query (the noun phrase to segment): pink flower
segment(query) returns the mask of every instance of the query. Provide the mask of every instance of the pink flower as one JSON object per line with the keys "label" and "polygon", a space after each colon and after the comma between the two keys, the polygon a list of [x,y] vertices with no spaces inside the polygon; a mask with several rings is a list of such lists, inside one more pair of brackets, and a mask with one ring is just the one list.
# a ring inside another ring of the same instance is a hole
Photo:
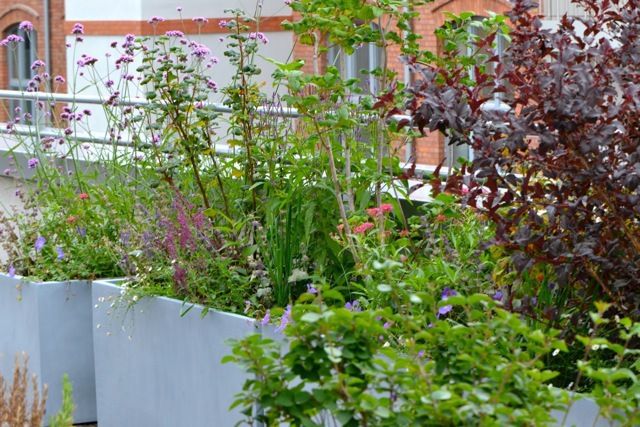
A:
{"label": "pink flower", "polygon": [[367,214],[374,218],[379,216],[382,212],[379,208],[370,208],[366,210]]}
{"label": "pink flower", "polygon": [[373,223],[369,222],[366,222],[354,228],[354,232],[358,234],[363,234],[367,232],[369,230],[373,228],[374,228],[375,225]]}
{"label": "pink flower", "polygon": [[463,184],[461,188],[461,193],[464,194],[468,194],[470,190],[468,186],[465,184]]}
{"label": "pink flower", "polygon": [[389,204],[382,204],[379,209],[384,213],[388,213],[393,211],[393,205]]}
{"label": "pink flower", "polygon": [[383,204],[379,206],[381,207],[374,208],[370,208],[366,210],[367,214],[375,218],[382,215],[393,211],[393,205],[389,204]]}

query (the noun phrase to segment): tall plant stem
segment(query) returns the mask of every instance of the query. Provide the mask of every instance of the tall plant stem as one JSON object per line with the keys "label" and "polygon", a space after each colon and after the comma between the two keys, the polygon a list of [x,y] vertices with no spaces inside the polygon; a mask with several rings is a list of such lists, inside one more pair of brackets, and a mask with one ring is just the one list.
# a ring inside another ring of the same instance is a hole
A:
{"label": "tall plant stem", "polygon": [[342,198],[342,192],[338,177],[333,150],[330,143],[322,133],[317,121],[314,117],[313,122],[314,126],[323,146],[327,152],[332,183],[334,188],[334,192],[339,209],[339,211],[346,235],[347,241],[355,261],[358,265],[360,262],[360,258],[355,244],[353,240],[352,233],[348,220],[345,207]]}

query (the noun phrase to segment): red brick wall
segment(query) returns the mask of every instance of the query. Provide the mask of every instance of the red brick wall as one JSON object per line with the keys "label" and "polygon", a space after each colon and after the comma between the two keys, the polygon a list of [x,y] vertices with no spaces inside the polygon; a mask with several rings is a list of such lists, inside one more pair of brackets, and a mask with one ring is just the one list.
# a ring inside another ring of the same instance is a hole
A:
{"label": "red brick wall", "polygon": [[[439,0],[416,8],[419,15],[413,22],[414,31],[422,36],[419,46],[433,52],[438,52],[438,41],[434,34],[435,30],[444,24],[446,17],[445,12],[460,14],[461,12],[472,11],[481,16],[490,11],[501,13],[510,9],[510,4],[504,0]],[[432,134],[415,141],[414,150],[418,163],[434,165],[440,163],[445,155],[444,138],[438,134]],[[304,70],[308,72],[312,71],[313,48],[296,43],[294,50],[294,57],[306,60],[306,64]],[[398,80],[403,81],[403,69],[399,56],[400,52],[396,46],[388,50],[388,66],[398,72]]]}

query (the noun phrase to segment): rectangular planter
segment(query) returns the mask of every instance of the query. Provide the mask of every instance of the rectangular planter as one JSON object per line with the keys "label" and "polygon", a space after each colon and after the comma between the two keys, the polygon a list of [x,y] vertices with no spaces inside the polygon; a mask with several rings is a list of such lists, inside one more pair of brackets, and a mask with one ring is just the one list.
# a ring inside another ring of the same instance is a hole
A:
{"label": "rectangular planter", "polygon": [[31,282],[22,278],[0,274],[0,371],[11,380],[16,354],[24,352],[29,356],[29,374],[37,375],[39,384],[48,384],[47,417],[59,411],[62,401],[62,379],[67,373],[73,386],[73,395],[75,406],[74,422],[89,422],[96,421],[96,412],[93,343],[92,333],[91,284],[86,281],[52,282]]}
{"label": "rectangular planter", "polygon": [[93,322],[98,424],[102,427],[134,426],[139,427],[212,426],[221,427],[234,425],[243,418],[238,412],[228,411],[235,394],[240,391],[247,375],[240,367],[231,364],[221,365],[221,359],[231,352],[226,340],[257,332],[255,320],[241,316],[212,310],[203,316],[202,306],[195,306],[184,313],[190,306],[180,301],[162,297],[144,298],[130,306],[118,299],[122,290],[111,281],[95,281],[92,286],[93,302]]}

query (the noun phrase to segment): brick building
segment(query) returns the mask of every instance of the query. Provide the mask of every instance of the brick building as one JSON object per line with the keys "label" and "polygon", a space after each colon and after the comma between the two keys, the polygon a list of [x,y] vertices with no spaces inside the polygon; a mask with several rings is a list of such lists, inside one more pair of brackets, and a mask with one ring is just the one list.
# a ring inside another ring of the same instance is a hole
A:
{"label": "brick building", "polygon": [[[217,24],[225,17],[224,9],[247,6],[250,2],[235,0],[222,5],[206,0],[186,0],[181,2],[183,12],[178,12],[173,1],[139,0],[111,0],[108,4],[97,0],[18,0],[14,2],[0,0],[0,31],[3,39],[10,34],[24,35],[18,27],[21,21],[33,22],[35,39],[23,44],[10,56],[8,48],[0,48],[0,89],[21,89],[21,83],[30,79],[30,64],[37,58],[45,61],[51,77],[73,75],[76,57],[64,44],[72,42],[71,29],[76,22],[84,23],[85,33],[82,50],[98,58],[105,52],[112,41],[129,33],[139,35],[152,34],[154,30],[147,21],[152,15],[163,16],[167,20],[160,23],[156,31],[179,28],[188,35],[198,34],[203,43],[209,45],[213,52],[222,52],[219,36],[227,31]],[[413,21],[413,29],[422,36],[421,43],[423,48],[436,52],[439,45],[433,31],[443,25],[447,12],[458,13],[470,11],[484,17],[489,11],[500,13],[511,8],[508,0],[437,0],[418,8],[419,16]],[[293,48],[293,57],[305,59],[311,68],[313,48],[294,43],[292,34],[283,30],[279,24],[285,19],[292,19],[291,11],[282,0],[263,0],[261,29],[272,40],[263,55],[285,61]],[[458,157],[461,153],[447,153],[443,136],[433,134],[415,141],[408,149],[405,157],[414,156],[418,163],[432,165],[439,163],[445,157]],[[580,12],[567,0],[542,0],[542,10],[552,20],[567,12],[575,14]],[[375,63],[375,49],[371,49],[352,63],[349,73],[357,74],[356,68]],[[399,73],[399,79],[405,79],[405,72],[397,53],[390,51],[387,63]],[[218,83],[223,85],[232,78],[233,69],[222,64],[216,73],[221,76]],[[205,16],[210,21],[204,26],[200,26],[190,20],[195,16]],[[263,62],[263,76],[270,76],[273,65]],[[5,103],[5,108],[13,109],[19,103]],[[56,91],[65,91],[65,86],[59,84],[54,87]],[[6,118],[6,113],[0,110],[0,119]]]}

